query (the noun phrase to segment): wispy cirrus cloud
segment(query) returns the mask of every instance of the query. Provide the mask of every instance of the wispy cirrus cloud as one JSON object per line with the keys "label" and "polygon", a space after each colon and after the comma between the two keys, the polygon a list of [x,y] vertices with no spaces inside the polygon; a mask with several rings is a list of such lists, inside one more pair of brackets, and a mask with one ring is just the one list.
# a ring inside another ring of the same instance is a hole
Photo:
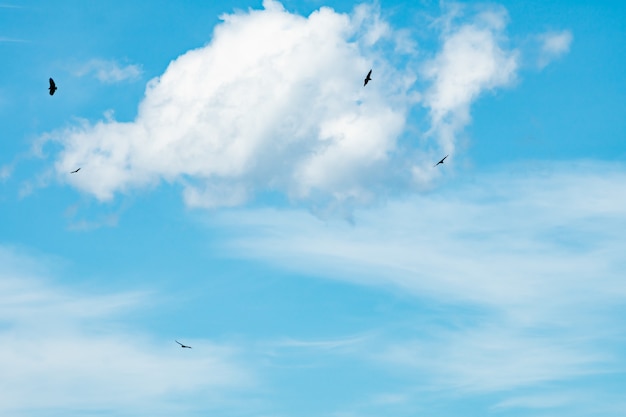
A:
{"label": "wispy cirrus cloud", "polygon": [[[295,263],[301,250],[309,256],[327,257],[373,269],[365,277],[389,271],[394,283],[421,292],[489,304],[513,307],[511,297],[517,299],[550,298],[543,285],[572,282],[565,271],[576,270],[576,276],[593,271],[605,271],[601,264],[608,259],[591,256],[595,250],[601,250],[598,239],[613,243],[622,243],[615,227],[624,208],[621,200],[623,173],[620,167],[606,170],[606,164],[583,164],[562,165],[562,171],[538,165],[533,168],[535,175],[513,175],[504,171],[492,176],[486,175],[476,182],[433,196],[415,196],[408,203],[392,202],[386,206],[361,212],[356,221],[359,227],[337,225],[333,228],[318,228],[317,220],[307,218],[307,212],[270,210],[256,212],[236,211],[232,218],[250,230],[274,230],[274,234],[263,237],[262,242],[254,240],[256,235],[235,244],[248,245],[265,258],[274,259],[274,255],[293,252]],[[532,255],[546,263],[539,265],[530,264],[506,274],[508,282],[495,281],[478,271],[497,275],[500,267],[508,270],[506,259],[521,261],[527,255]],[[410,278],[411,272],[434,271],[457,285],[447,286],[440,279],[435,281]],[[543,283],[534,274],[556,273],[554,279]],[[494,263],[473,257],[475,252],[484,256],[495,255]],[[306,237],[314,238],[324,244],[309,248]],[[397,259],[404,266],[396,271],[393,265]],[[415,216],[415,222],[404,224],[404,219]],[[423,256],[413,256],[416,245]],[[603,255],[614,256],[615,251],[599,252]],[[229,215],[224,213],[223,220],[228,223]],[[448,257],[457,261],[446,265]],[[320,264],[332,268],[333,262]],[[458,260],[469,263],[461,267]],[[472,279],[466,279],[466,273],[472,274]],[[590,256],[576,256],[579,252]],[[542,187],[533,186],[540,182]]]}
{"label": "wispy cirrus cloud", "polygon": [[537,38],[540,43],[540,51],[537,64],[541,69],[546,66],[551,62],[561,57],[569,52],[573,38],[572,31],[567,30],[557,32],[553,31],[551,32],[547,32],[538,36]]}
{"label": "wispy cirrus cloud", "polygon": [[[390,328],[356,345],[351,353],[384,365],[395,374],[420,376],[414,387],[462,395],[498,395],[497,403],[515,405],[506,392],[523,389],[530,395],[541,392],[556,396],[563,394],[554,382],[559,381],[573,387],[595,378],[610,378],[611,371],[624,369],[622,331],[626,289],[623,280],[625,241],[620,232],[626,224],[626,203],[622,197],[626,191],[626,167],[618,164],[583,163],[526,165],[485,174],[452,189],[360,211],[353,226],[332,222],[321,225],[319,220],[295,210],[236,210],[215,215],[209,222],[211,227],[235,229],[231,242],[223,248],[225,254],[269,263],[296,273],[399,291],[411,295],[422,304],[439,306],[424,319],[408,318],[402,330]],[[575,396],[564,408],[577,404]]]}
{"label": "wispy cirrus cloud", "polygon": [[143,72],[139,65],[133,64],[123,65],[114,60],[93,59],[75,70],[76,75],[81,76],[92,75],[100,81],[104,83],[111,84],[126,81],[133,81],[139,79]]}
{"label": "wispy cirrus cloud", "polygon": [[219,398],[252,382],[250,372],[238,363],[235,347],[202,340],[191,341],[196,349],[193,356],[182,356],[172,340],[162,341],[152,339],[149,335],[131,331],[124,318],[133,310],[144,307],[151,297],[148,293],[134,292],[95,294],[57,286],[43,273],[45,263],[5,247],[0,247],[0,368],[6,383],[2,384],[3,396],[0,413],[14,415],[34,415],[41,409],[68,414],[81,409],[81,414],[105,411],[119,413],[131,410],[160,415],[182,410],[185,398],[204,398],[195,406],[212,407],[223,401]]}

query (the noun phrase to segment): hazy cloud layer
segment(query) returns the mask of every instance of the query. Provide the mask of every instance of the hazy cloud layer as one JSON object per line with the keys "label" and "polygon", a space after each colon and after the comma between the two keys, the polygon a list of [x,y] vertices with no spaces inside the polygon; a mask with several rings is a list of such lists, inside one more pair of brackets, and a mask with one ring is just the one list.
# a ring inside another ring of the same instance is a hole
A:
{"label": "hazy cloud layer", "polygon": [[[321,272],[331,273],[336,266],[363,268],[363,274],[339,274],[359,277],[356,282],[363,283],[392,280],[394,284],[415,292],[462,302],[474,302],[518,314],[520,320],[532,320],[534,313],[540,315],[553,308],[558,309],[573,299],[558,296],[564,287],[572,291],[568,295],[576,298],[575,303],[584,302],[593,295],[621,299],[626,293],[619,277],[619,247],[625,243],[619,232],[626,210],[626,201],[621,197],[625,191],[626,175],[622,166],[606,169],[606,165],[580,163],[554,170],[547,166],[533,169],[534,175],[514,175],[504,172],[481,176],[479,180],[434,196],[417,196],[406,202],[391,202],[384,207],[368,209],[355,218],[356,226],[342,225],[319,227],[319,221],[297,211],[268,210],[250,211],[240,210],[218,216],[227,225],[250,231],[250,237],[233,243],[251,256],[271,260],[283,255],[287,264],[313,261],[317,257],[328,259],[323,262],[313,262]],[[527,312],[528,302],[538,304]],[[267,235],[255,233],[271,230]]]}
{"label": "hazy cloud layer", "polygon": [[45,261],[36,261],[0,246],[0,367],[3,377],[0,411],[3,415],[29,415],[28,410],[82,410],[86,413],[116,410],[140,410],[154,414],[180,409],[184,399],[202,394],[206,406],[217,404],[232,389],[248,385],[251,381],[249,373],[237,363],[234,348],[200,340],[190,342],[197,348],[193,355],[182,355],[174,340],[158,341],[132,331],[123,318],[131,311],[145,305],[149,294],[133,292],[105,295],[92,294],[54,287],[44,274]]}
{"label": "hazy cloud layer", "polygon": [[407,323],[414,331],[395,333],[363,349],[363,355],[388,364],[401,373],[411,369],[419,373],[419,380],[443,389],[471,393],[501,392],[520,387],[543,389],[548,382],[558,380],[576,381],[626,366],[614,354],[623,348],[620,312],[626,300],[623,272],[626,243],[620,233],[626,223],[626,167],[581,162],[567,165],[528,165],[484,175],[455,189],[359,212],[354,225],[322,222],[295,210],[236,210],[211,220],[213,227],[237,228],[237,235],[227,247],[227,252],[269,263],[300,273],[371,286],[391,287],[441,307],[430,313],[431,323]]}

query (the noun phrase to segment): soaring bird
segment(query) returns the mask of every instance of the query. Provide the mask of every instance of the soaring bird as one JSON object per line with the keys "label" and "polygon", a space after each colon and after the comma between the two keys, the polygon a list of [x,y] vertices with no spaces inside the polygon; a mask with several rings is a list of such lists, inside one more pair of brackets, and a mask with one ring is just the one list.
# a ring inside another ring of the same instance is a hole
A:
{"label": "soaring bird", "polygon": [[371,68],[367,75],[365,79],[364,80],[364,85],[365,87],[368,83],[368,82],[372,80],[371,77],[372,70]]}
{"label": "soaring bird", "polygon": [[70,172],[70,173],[74,174],[72,173],[78,173],[76,172],[80,171],[81,168],[79,166],[79,168],[75,170]]}
{"label": "soaring bird", "polygon": [[433,166],[435,167],[440,164],[443,164],[445,159],[449,156],[447,155],[443,158],[436,164]]}
{"label": "soaring bird", "polygon": [[187,348],[191,349],[192,348],[191,346],[187,346],[181,343],[176,340],[175,339],[176,343],[178,343],[181,347],[182,348]]}
{"label": "soaring bird", "polygon": [[49,85],[50,83],[49,90],[50,90],[49,94],[52,96],[55,92],[57,89],[57,88],[53,79],[51,78],[49,78]]}

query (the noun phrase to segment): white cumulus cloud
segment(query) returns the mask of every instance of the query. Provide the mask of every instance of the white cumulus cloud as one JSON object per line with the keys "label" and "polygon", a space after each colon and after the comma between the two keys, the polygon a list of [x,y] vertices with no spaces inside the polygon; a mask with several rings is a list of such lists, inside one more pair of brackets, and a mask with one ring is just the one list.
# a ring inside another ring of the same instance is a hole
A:
{"label": "white cumulus cloud", "polygon": [[[442,173],[431,166],[445,154],[454,152],[457,135],[470,121],[470,105],[484,93],[512,83],[516,78],[518,51],[509,47],[506,35],[507,14],[503,8],[489,7],[472,12],[459,8],[446,15],[445,24],[434,26],[441,39],[439,52],[419,54],[420,60],[415,60],[415,44],[407,41],[407,30],[394,30],[375,6],[357,6],[352,14],[342,14],[324,6],[307,17],[288,12],[275,0],[265,0],[262,9],[223,15],[208,44],[175,58],[161,76],[150,81],[134,121],[119,121],[109,116],[95,123],[86,122],[45,136],[61,143],[61,150],[56,156],[55,170],[58,178],[103,201],[138,188],[158,186],[163,181],[180,185],[187,205],[199,207],[235,206],[245,203],[261,192],[277,192],[323,210],[342,210],[386,195],[429,186]],[[422,106],[429,110],[427,141],[418,136],[407,140],[411,107]],[[410,64],[398,65],[397,54],[411,54]],[[371,68],[373,81],[364,88],[362,79]],[[81,175],[67,174],[78,166],[82,167]]]}
{"label": "white cumulus cloud", "polygon": [[[361,9],[356,19],[324,7],[307,17],[289,13],[278,3],[267,0],[263,9],[224,15],[209,45],[186,53],[172,62],[162,76],[150,82],[136,119],[131,122],[105,120],[92,125],[87,123],[60,133],[63,148],[56,165],[59,174],[66,172],[68,166],[82,166],[81,176],[66,176],[67,181],[102,200],[109,199],[117,192],[155,184],[163,180],[182,184],[187,204],[207,207],[240,204],[259,190],[277,190],[303,200],[318,194],[336,199],[368,199],[370,194],[367,180],[382,176],[398,136],[404,128],[409,83],[405,76],[397,77],[392,67],[362,49],[385,34],[384,26],[377,19],[364,17],[365,9]],[[369,69],[375,66],[376,82],[363,89],[362,80]]]}

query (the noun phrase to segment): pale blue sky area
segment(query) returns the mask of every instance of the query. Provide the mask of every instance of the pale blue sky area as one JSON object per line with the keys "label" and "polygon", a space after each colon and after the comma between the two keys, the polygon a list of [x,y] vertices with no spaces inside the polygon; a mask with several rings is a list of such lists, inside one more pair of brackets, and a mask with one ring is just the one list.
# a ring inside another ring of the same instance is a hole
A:
{"label": "pale blue sky area", "polygon": [[[357,3],[346,1],[106,1],[1,1],[0,5],[0,412],[3,416],[324,416],[333,417],[624,416],[626,283],[626,224],[626,7],[620,2],[557,1],[441,2],[424,0]],[[55,79],[59,91],[48,95],[48,77]],[[372,68],[372,81],[364,88],[363,79]],[[194,348],[182,350],[175,339]]]}

